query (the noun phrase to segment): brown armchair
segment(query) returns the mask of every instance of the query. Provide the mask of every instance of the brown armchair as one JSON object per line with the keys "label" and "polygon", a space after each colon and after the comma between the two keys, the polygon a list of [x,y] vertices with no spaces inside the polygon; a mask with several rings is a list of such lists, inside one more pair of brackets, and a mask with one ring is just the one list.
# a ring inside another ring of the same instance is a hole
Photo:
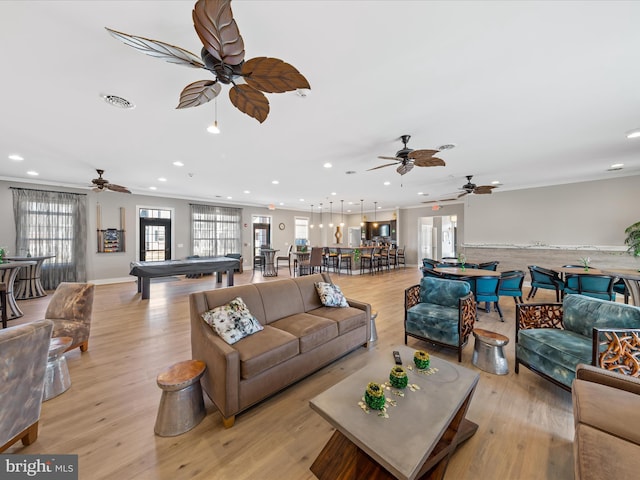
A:
{"label": "brown armchair", "polygon": [[0,330],[0,452],[4,451],[19,440],[25,445],[29,445],[37,439],[47,360],[53,323],[44,319]]}
{"label": "brown armchair", "polygon": [[67,351],[77,347],[83,352],[87,352],[90,332],[94,294],[94,284],[86,283],[72,283],[64,282],[59,284],[52,296],[45,314],[45,318],[50,320],[54,323],[53,337],[70,337],[74,340]]}
{"label": "brown armchair", "polygon": [[572,391],[575,432],[574,443],[574,478],[580,480],[599,480],[605,478],[637,478],[640,468],[640,418],[637,413],[640,406],[640,379],[580,363],[577,368]]}

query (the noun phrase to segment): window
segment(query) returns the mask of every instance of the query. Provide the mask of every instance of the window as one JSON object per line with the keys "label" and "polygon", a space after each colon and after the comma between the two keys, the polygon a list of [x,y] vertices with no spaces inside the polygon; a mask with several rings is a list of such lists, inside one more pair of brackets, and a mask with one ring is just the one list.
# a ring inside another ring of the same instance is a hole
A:
{"label": "window", "polygon": [[202,256],[216,256],[241,252],[241,233],[242,209],[191,204],[192,243],[192,254]]}
{"label": "window", "polygon": [[44,289],[55,289],[60,282],[81,282],[86,280],[86,196],[77,194],[13,188],[14,213],[16,224],[16,255],[20,256],[29,254],[33,256],[55,255],[42,265],[41,280]]}
{"label": "window", "polygon": [[309,219],[305,217],[295,217],[295,245],[307,245],[309,242]]}

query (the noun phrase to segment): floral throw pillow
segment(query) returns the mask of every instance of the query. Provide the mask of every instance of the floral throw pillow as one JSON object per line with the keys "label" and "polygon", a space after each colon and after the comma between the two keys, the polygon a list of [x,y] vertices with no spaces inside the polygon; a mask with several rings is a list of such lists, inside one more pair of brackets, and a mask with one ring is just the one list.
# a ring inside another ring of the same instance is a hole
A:
{"label": "floral throw pillow", "polygon": [[315,287],[323,305],[329,307],[348,307],[349,305],[346,299],[338,286],[334,284],[323,282],[316,282]]}
{"label": "floral throw pillow", "polygon": [[202,314],[202,317],[226,343],[233,344],[243,338],[264,329],[260,323],[250,312],[243,300],[239,296],[225,305],[217,307]]}

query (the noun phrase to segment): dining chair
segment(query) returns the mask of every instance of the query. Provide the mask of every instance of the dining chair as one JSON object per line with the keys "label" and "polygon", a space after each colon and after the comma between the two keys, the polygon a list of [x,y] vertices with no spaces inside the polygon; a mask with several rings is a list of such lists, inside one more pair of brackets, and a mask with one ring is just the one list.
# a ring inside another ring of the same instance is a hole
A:
{"label": "dining chair", "polygon": [[390,266],[393,266],[394,270],[397,266],[397,247],[393,246],[392,246],[389,251],[389,262]]}
{"label": "dining chair", "polygon": [[353,259],[353,255],[352,251],[344,251],[343,252],[341,248],[337,248],[338,256],[338,272],[339,274],[344,267],[348,273],[352,274]]}
{"label": "dining chair", "polygon": [[399,247],[397,250],[397,263],[398,267],[401,263],[403,266],[403,268],[406,267],[405,249],[404,245],[401,249]]}
{"label": "dining chair", "polygon": [[2,328],[7,328],[8,315],[7,310],[7,287],[5,283],[0,283],[0,307],[2,311],[1,314],[2,324]]}
{"label": "dining chair", "polygon": [[474,292],[477,303],[485,302],[485,311],[489,314],[491,303],[493,303],[495,309],[499,314],[500,320],[504,322],[503,314],[499,305],[499,294],[501,279],[499,276],[475,276],[475,290]]}
{"label": "dining chair", "polygon": [[322,273],[323,259],[323,247],[312,247],[309,259],[300,261],[298,265],[299,271],[300,276],[315,273],[317,268]]}
{"label": "dining chair", "polygon": [[382,270],[385,266],[387,270],[390,270],[389,253],[389,248],[387,247],[382,247],[379,252],[377,261],[378,263],[377,268],[378,266],[378,271]]}
{"label": "dining chair", "polygon": [[513,298],[516,305],[519,303],[524,303],[522,297],[522,287],[525,275],[525,272],[518,270],[513,270],[511,271],[502,272],[500,276],[501,280],[499,292],[498,291],[499,296],[509,296]]}
{"label": "dining chair", "polygon": [[277,271],[280,262],[286,262],[288,267],[289,273],[291,276],[291,252],[294,244],[290,244],[287,251],[287,255],[285,256],[280,256],[276,257],[276,269]]}
{"label": "dining chair", "polygon": [[578,294],[610,301],[615,301],[615,294],[613,291],[613,285],[615,281],[615,277],[605,275],[581,274],[566,274],[566,283],[564,291],[565,294]]}
{"label": "dining chair", "polygon": [[629,290],[626,285],[626,284],[623,279],[619,279],[614,283],[613,287],[613,291],[617,294],[623,295],[624,299],[624,303],[627,304],[629,303],[629,297],[630,295]]}
{"label": "dining chair", "polygon": [[499,263],[499,261],[489,261],[491,262],[487,262],[479,263],[478,266],[479,269],[494,271],[496,271]]}
{"label": "dining chair", "polygon": [[425,268],[433,269],[437,267],[439,263],[435,260],[428,258],[423,258],[422,261]]}
{"label": "dining chair", "polygon": [[539,288],[553,290],[556,292],[556,302],[559,302],[561,295],[565,288],[565,284],[557,272],[534,265],[529,265],[528,267],[531,277],[531,289],[527,298],[527,300],[534,298]]}
{"label": "dining chair", "polygon": [[445,278],[449,278],[444,276],[446,275],[445,274],[438,272],[433,269],[426,267],[422,267],[421,270],[423,274],[423,277]]}

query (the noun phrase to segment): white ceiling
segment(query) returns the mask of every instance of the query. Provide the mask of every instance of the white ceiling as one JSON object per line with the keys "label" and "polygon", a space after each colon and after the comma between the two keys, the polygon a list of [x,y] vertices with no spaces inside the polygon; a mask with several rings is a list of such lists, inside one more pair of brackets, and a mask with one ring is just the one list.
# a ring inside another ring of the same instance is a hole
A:
{"label": "white ceiling", "polygon": [[[272,55],[294,65],[310,82],[311,90],[305,99],[294,93],[268,95],[272,110],[263,125],[232,107],[225,87],[217,105],[221,135],[211,135],[204,130],[214,119],[214,104],[176,111],[181,88],[196,80],[212,78],[210,72],[174,65],[143,55],[106,34],[105,27],[166,42],[199,54],[201,46],[192,24],[193,1],[4,1],[0,2],[1,113],[0,118],[0,179],[87,188],[98,167],[107,170],[104,177],[137,193],[203,201],[307,210],[320,202],[338,212],[341,199],[371,209],[374,201],[383,209],[409,206],[457,192],[470,173],[478,185],[501,181],[500,191],[640,174],[640,139],[626,140],[624,132],[640,126],[640,2],[588,1],[549,2],[325,1],[233,1],[233,13],[245,42],[246,58]],[[447,167],[417,168],[402,177],[392,167],[366,172],[384,162],[377,155],[392,156],[402,146],[399,137],[410,133],[409,147],[422,150],[453,142],[457,147],[441,154]],[[102,94],[122,96],[137,105],[132,111],[115,108],[103,102]],[[624,163],[624,170],[607,172],[613,163]],[[6,158],[14,152],[25,158],[21,163]],[[27,169],[40,172],[36,178],[26,174]],[[171,165],[178,159],[185,167]]]}

